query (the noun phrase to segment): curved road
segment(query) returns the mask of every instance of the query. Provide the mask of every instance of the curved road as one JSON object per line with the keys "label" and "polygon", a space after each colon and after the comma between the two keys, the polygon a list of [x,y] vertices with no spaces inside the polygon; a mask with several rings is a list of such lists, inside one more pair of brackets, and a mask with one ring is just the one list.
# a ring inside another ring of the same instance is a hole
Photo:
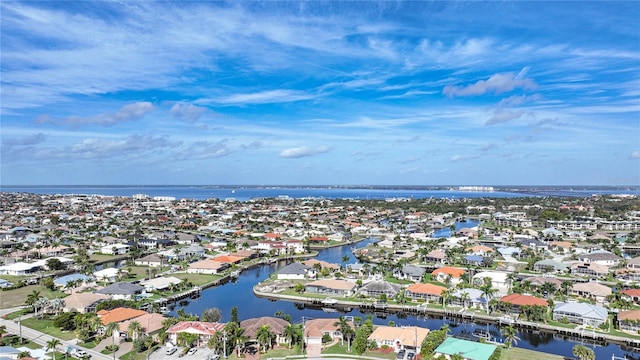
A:
{"label": "curved road", "polygon": [[[42,346],[46,349],[46,343],[55,337],[41,332],[22,326],[21,328],[22,337],[30,340]],[[16,321],[4,319],[5,315],[22,309],[22,307],[14,307],[16,308],[0,309],[0,325],[4,325],[9,333],[20,334],[20,326]],[[86,351],[90,355],[92,360],[113,360],[112,355],[106,355],[96,351],[75,345],[75,339],[72,341],[66,341],[61,339],[57,339],[60,340],[64,348],[67,346],[72,346],[80,348]]]}

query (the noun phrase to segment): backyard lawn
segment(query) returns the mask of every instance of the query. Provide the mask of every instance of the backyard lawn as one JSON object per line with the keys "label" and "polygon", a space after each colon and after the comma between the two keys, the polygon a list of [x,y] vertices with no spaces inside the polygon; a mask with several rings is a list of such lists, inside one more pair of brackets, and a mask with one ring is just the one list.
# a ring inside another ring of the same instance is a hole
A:
{"label": "backyard lawn", "polygon": [[208,283],[212,282],[221,278],[220,275],[196,274],[186,273],[176,273],[171,276],[184,280],[188,280],[196,286],[201,286]]}
{"label": "backyard lawn", "polygon": [[513,348],[502,348],[500,360],[520,360],[524,359],[529,360],[561,360],[565,358],[563,356],[550,354],[519,348],[511,347]]}
{"label": "backyard lawn", "polygon": [[32,291],[39,291],[41,296],[46,297],[49,299],[64,297],[67,295],[63,292],[59,291],[54,291],[39,285],[31,285],[23,287],[6,291],[2,291],[2,301],[0,301],[0,305],[3,308],[10,308],[24,305],[28,294],[32,293]]}

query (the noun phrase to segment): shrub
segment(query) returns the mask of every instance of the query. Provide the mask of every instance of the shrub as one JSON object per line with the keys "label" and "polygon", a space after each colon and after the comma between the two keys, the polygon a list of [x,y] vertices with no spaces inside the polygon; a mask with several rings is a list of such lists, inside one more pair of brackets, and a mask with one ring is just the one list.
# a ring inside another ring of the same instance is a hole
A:
{"label": "shrub", "polygon": [[322,343],[325,344],[331,342],[332,340],[331,336],[328,334],[323,334],[322,339]]}

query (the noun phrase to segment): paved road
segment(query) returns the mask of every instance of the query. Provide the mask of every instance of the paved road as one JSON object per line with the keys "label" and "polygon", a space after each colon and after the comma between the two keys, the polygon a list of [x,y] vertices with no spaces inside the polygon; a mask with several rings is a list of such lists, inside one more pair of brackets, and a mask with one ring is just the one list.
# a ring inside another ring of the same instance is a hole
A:
{"label": "paved road", "polygon": [[[46,348],[46,343],[55,337],[35,330],[34,330],[24,326],[20,327],[18,323],[12,320],[9,320],[2,318],[7,314],[20,310],[22,307],[15,307],[17,308],[3,309],[0,310],[0,325],[4,325],[9,333],[20,334],[21,330],[22,337],[30,340]],[[63,345],[59,347],[59,350],[63,350],[67,346],[72,346],[81,348],[91,355],[91,360],[112,360],[112,356],[103,354],[94,350],[81,347],[76,345],[75,341],[67,341],[59,339]]]}

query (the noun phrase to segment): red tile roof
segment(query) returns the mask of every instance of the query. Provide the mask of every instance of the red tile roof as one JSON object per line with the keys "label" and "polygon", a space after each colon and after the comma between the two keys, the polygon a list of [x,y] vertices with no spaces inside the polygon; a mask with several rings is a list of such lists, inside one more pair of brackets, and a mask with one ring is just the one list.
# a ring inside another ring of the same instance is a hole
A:
{"label": "red tile roof", "polygon": [[460,278],[466,271],[467,270],[452,267],[444,266],[446,267],[441,267],[436,269],[430,274],[435,275],[436,275],[441,273],[449,275],[452,277],[456,278]]}
{"label": "red tile roof", "polygon": [[138,317],[149,313],[145,311],[136,309],[121,307],[110,310],[102,310],[98,312],[98,315],[102,324],[106,325],[112,322],[120,322]]}
{"label": "red tile roof", "polygon": [[440,296],[442,292],[448,288],[441,286],[433,284],[427,284],[419,283],[417,284],[413,284],[408,287],[407,290],[413,293],[418,293],[422,294],[435,295]]}
{"label": "red tile roof", "polygon": [[499,302],[511,303],[509,304],[520,306],[548,306],[548,302],[546,300],[532,296],[518,294],[516,293],[502,297]]}
{"label": "red tile roof", "polygon": [[628,290],[623,290],[622,293],[629,296],[634,297],[640,297],[640,289],[626,289]]}

